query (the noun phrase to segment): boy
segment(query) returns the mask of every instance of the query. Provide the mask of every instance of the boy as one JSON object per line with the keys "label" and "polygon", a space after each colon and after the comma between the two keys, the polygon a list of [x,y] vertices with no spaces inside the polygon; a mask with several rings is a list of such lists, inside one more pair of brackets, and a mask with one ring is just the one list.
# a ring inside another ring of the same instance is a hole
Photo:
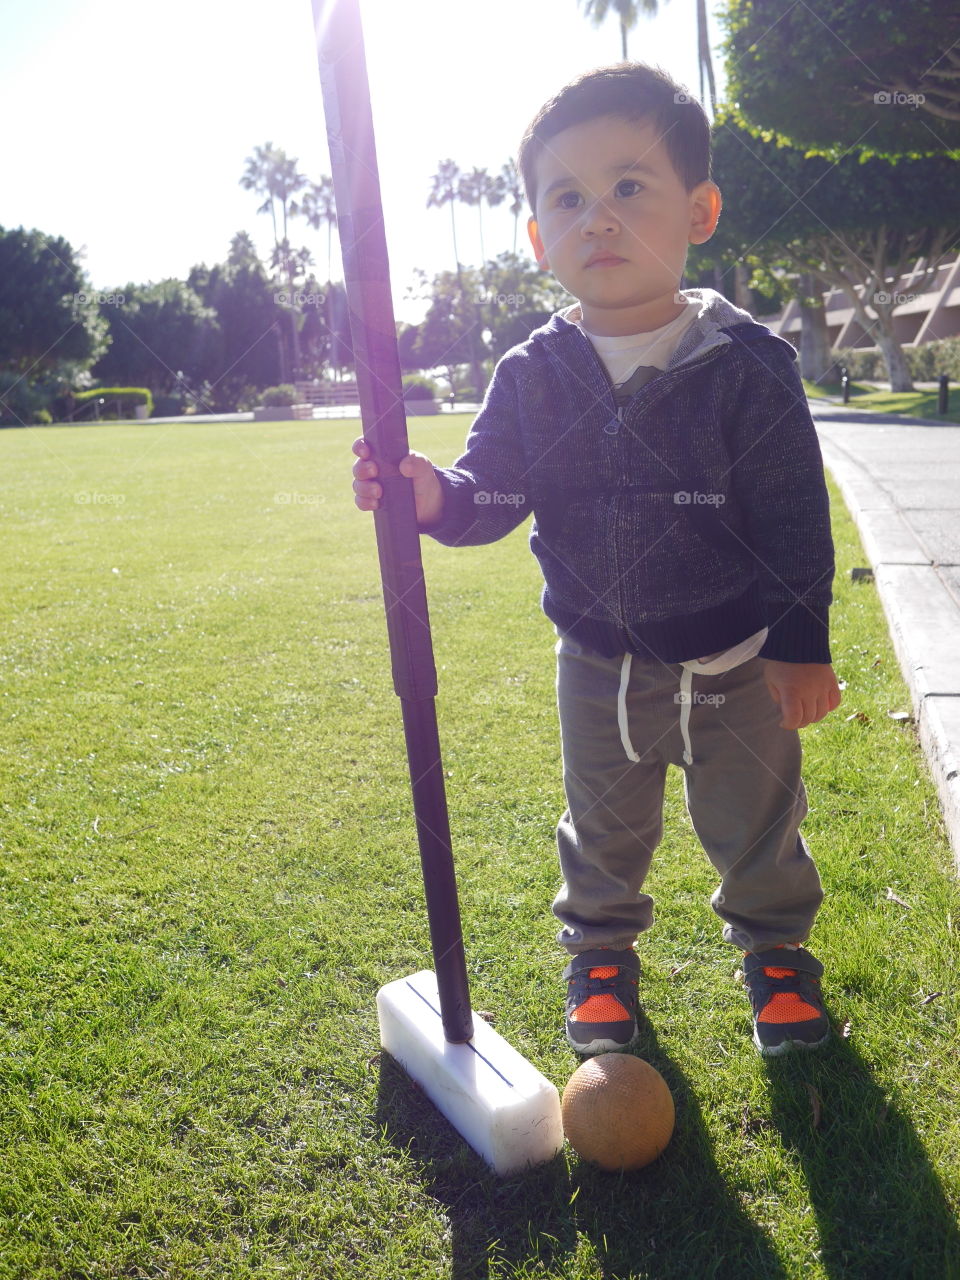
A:
{"label": "boy", "polygon": [[[639,963],[633,942],[653,923],[652,899],[640,891],[660,836],[666,766],[682,768],[690,820],[722,881],[710,902],[724,923],[723,938],[744,951],[744,978],[754,1012],[754,1043],[765,1056],[824,1043],[830,1031],[819,987],[822,965],[803,946],[823,896],[818,873],[798,829],[807,811],[798,729],[823,718],[841,702],[827,641],[834,563],[822,461],[791,346],[710,289],[679,289],[689,243],[705,243],[717,226],[722,197],[710,178],[709,125],[701,107],[659,70],[626,61],[574,79],[540,110],[523,137],[517,161],[533,212],[527,226],[536,257],[577,300],[500,359],[460,460],[443,470],[412,451],[400,467],[413,480],[419,527],[445,545],[477,545],[503,537],[534,511],[531,545],[546,579],[541,605],[555,626],[566,809],[556,831],[564,883],[554,903],[567,963],[566,1034],[581,1055],[623,1049],[635,1042]],[[357,440],[354,488],[358,508],[374,510],[382,493],[368,446]]]}

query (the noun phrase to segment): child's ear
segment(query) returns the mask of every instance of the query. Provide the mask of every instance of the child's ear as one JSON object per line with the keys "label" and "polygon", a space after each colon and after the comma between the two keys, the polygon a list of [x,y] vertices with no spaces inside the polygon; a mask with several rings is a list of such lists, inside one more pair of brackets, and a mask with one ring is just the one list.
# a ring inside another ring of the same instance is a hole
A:
{"label": "child's ear", "polygon": [[722,199],[720,191],[716,184],[708,180],[699,184],[691,194],[691,217],[688,241],[693,244],[701,244],[710,239],[716,229],[722,207]]}
{"label": "child's ear", "polygon": [[544,269],[549,269],[549,265],[546,252],[540,235],[537,221],[534,216],[530,216],[527,225],[528,234],[539,266]]}

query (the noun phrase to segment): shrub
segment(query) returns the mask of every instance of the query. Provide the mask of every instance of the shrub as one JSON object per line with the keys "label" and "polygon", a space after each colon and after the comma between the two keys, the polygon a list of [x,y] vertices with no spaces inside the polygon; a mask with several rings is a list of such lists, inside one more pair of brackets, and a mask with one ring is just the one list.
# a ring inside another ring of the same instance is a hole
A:
{"label": "shrub", "polygon": [[298,403],[295,388],[290,384],[282,384],[267,388],[263,391],[260,397],[260,405],[265,406],[289,406]]}
{"label": "shrub", "polygon": [[403,378],[403,392],[404,400],[432,400],[436,398],[437,394],[436,386],[431,379],[413,375]]}
{"label": "shrub", "polygon": [[246,412],[252,410],[260,404],[259,393],[255,386],[245,385],[236,395],[234,407],[236,412]]}
{"label": "shrub", "polygon": [[19,426],[51,421],[47,406],[52,400],[50,389],[41,383],[36,384],[12,374],[2,374],[0,378],[0,425]]}
{"label": "shrub", "polygon": [[184,407],[182,397],[174,395],[159,395],[155,400],[153,416],[160,417],[182,416]]}

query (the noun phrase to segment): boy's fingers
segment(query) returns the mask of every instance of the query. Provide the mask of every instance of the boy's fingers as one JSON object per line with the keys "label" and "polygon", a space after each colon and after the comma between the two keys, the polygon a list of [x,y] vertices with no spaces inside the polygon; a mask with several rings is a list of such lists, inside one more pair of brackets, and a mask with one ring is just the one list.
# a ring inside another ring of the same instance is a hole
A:
{"label": "boy's fingers", "polygon": [[794,694],[789,691],[783,691],[780,701],[782,715],[781,726],[787,729],[798,729],[804,722],[804,709],[802,701]]}

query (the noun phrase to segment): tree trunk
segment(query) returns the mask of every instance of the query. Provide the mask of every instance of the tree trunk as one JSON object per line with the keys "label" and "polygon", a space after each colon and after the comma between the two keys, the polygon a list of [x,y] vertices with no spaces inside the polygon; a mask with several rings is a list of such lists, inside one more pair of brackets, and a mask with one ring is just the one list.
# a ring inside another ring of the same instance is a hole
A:
{"label": "tree trunk", "polygon": [[[870,281],[862,288],[862,295],[858,294],[856,286],[847,276],[833,281],[841,288],[851,304],[857,319],[866,334],[876,336],[876,342],[885,362],[892,391],[914,391],[913,385],[902,347],[895,335],[893,312],[897,303],[892,299],[888,302],[877,301],[878,294],[875,285],[871,291]],[[865,302],[868,297],[875,314],[871,315]],[[878,270],[874,278],[883,281],[883,274]],[[829,278],[825,278],[823,284],[830,283]]]}
{"label": "tree trunk", "polygon": [[[470,367],[478,399],[482,400],[485,392],[485,387],[480,359],[477,349],[476,334],[481,322],[479,307],[471,298],[472,309],[477,317],[475,325],[471,325],[468,336],[470,355]],[[457,277],[461,297],[466,299],[467,295],[460,265],[457,261]]]}
{"label": "tree trunk", "polygon": [[286,353],[281,326],[278,321],[274,326],[277,340],[280,377],[280,384],[288,382]]}
{"label": "tree trunk", "polygon": [[799,361],[801,376],[811,381],[819,382],[826,377],[833,363],[830,356],[830,342],[823,299],[818,282],[811,276],[805,275],[800,277],[801,299],[801,330],[799,352]]}
{"label": "tree trunk", "polygon": [[290,320],[292,336],[293,366],[291,382],[302,378],[302,363],[299,336],[298,316],[299,312],[298,305],[295,300],[296,296],[296,288],[294,283],[292,265],[288,258],[287,263],[287,278],[289,291],[290,311]]}
{"label": "tree trunk", "polygon": [[880,321],[876,336],[878,346],[883,356],[887,368],[891,391],[899,391],[912,392],[914,388],[903,348],[893,334],[892,315],[884,310],[880,314]]}
{"label": "tree trunk", "polygon": [[738,262],[734,268],[734,305],[748,311],[751,309],[750,292],[748,286],[748,273],[746,267]]}
{"label": "tree trunk", "polygon": [[711,114],[716,111],[716,88],[713,70],[707,23],[706,0],[697,0],[696,8],[697,12],[697,24],[698,58],[700,74],[701,100],[704,99],[704,76],[706,74]]}

